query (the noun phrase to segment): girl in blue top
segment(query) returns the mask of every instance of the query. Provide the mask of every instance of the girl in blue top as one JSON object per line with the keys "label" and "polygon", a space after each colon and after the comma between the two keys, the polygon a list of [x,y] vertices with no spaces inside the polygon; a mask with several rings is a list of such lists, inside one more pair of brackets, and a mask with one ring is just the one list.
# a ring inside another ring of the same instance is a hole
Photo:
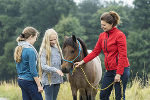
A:
{"label": "girl in blue top", "polygon": [[21,35],[17,38],[18,45],[15,49],[14,55],[14,59],[16,63],[16,67],[18,75],[18,84],[22,91],[22,94],[23,100],[43,100],[41,93],[43,90],[42,86],[41,85],[38,77],[38,73],[36,67],[37,63],[37,59],[38,55],[36,50],[33,46],[33,45],[35,42],[39,33],[38,32],[35,28],[31,27],[26,27],[23,31]]}

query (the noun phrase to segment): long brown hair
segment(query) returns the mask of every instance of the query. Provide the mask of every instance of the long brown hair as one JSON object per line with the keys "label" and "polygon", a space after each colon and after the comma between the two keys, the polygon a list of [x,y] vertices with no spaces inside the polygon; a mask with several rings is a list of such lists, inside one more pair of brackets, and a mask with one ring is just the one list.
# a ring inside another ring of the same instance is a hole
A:
{"label": "long brown hair", "polygon": [[[16,40],[17,42],[24,41],[30,37],[30,36],[34,36],[33,37],[37,34],[38,36],[39,33],[35,28],[31,27],[26,27],[23,31],[17,38]],[[14,55],[14,59],[17,63],[21,62],[22,48],[22,46],[18,46],[15,48]]]}

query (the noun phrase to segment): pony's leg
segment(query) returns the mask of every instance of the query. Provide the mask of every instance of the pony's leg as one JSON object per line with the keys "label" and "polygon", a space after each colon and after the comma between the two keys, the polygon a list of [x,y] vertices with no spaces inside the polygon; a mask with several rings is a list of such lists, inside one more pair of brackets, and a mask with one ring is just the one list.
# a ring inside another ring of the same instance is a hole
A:
{"label": "pony's leg", "polygon": [[91,95],[88,95],[87,100],[92,100]]}
{"label": "pony's leg", "polygon": [[92,100],[92,88],[89,88],[86,90],[87,94],[87,100]]}
{"label": "pony's leg", "polygon": [[80,100],[87,100],[86,95],[85,89],[79,89],[80,96],[79,94],[80,97]]}
{"label": "pony's leg", "polygon": [[73,100],[77,100],[77,95],[73,95]]}
{"label": "pony's leg", "polygon": [[77,90],[78,89],[74,88],[71,87],[72,92],[73,100],[77,100]]}
{"label": "pony's leg", "polygon": [[95,89],[93,89],[92,92],[92,100],[95,100],[96,95],[98,91]]}

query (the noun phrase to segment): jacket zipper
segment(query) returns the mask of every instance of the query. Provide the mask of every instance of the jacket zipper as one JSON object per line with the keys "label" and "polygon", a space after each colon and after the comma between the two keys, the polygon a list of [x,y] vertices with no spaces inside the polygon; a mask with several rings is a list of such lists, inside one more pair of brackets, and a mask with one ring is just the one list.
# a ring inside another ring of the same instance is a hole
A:
{"label": "jacket zipper", "polygon": [[104,41],[104,50],[105,48],[105,44],[106,38]]}
{"label": "jacket zipper", "polygon": [[106,49],[107,55],[106,59],[107,63],[107,66],[109,70],[108,60],[107,62],[107,57],[108,57],[109,53],[107,50],[107,41],[109,37],[109,34],[107,32],[108,38],[106,40]]}
{"label": "jacket zipper", "polygon": [[118,56],[116,56],[116,63],[118,66]]}

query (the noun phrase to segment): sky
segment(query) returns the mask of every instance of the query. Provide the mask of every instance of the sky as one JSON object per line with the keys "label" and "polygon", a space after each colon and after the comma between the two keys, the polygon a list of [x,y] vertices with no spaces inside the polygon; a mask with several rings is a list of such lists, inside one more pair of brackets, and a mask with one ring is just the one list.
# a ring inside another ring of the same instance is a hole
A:
{"label": "sky", "polygon": [[[132,4],[134,0],[102,0],[105,1],[117,1],[115,2],[123,1],[125,3],[123,4],[128,4],[129,6],[133,6],[133,4]],[[73,0],[77,3],[78,3],[83,0]]]}

